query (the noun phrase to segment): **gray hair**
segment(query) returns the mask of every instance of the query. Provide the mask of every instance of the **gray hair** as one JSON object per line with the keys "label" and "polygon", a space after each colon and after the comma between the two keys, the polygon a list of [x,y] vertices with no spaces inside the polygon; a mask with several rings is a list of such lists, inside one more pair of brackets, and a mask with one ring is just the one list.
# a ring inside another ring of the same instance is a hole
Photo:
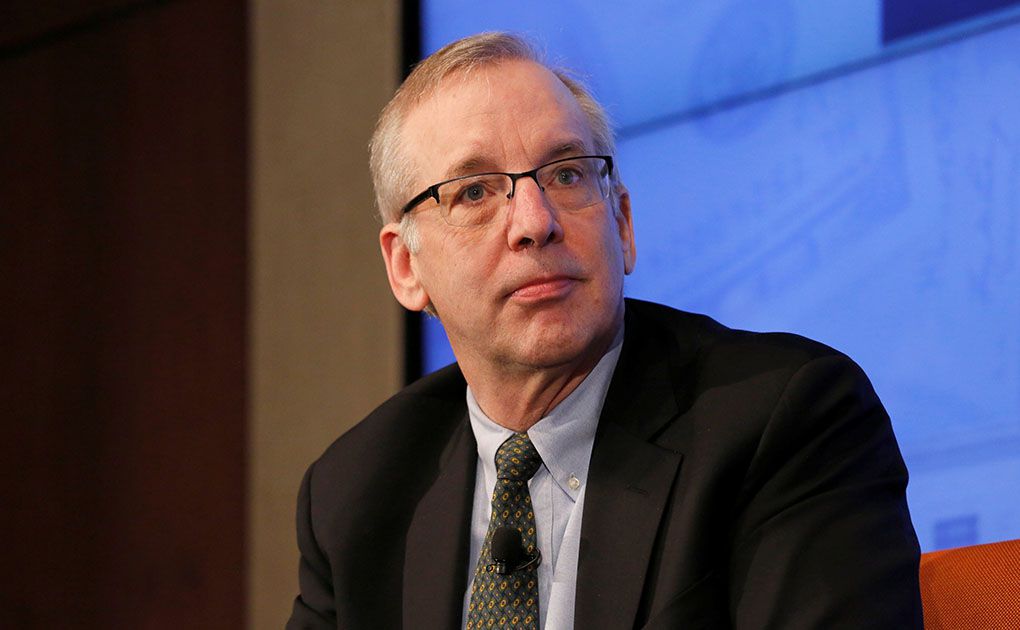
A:
{"label": "gray hair", "polygon": [[[613,132],[605,111],[582,82],[563,69],[550,67],[531,44],[519,36],[500,32],[486,32],[461,39],[447,45],[418,64],[382,111],[370,143],[370,163],[379,217],[385,223],[400,221],[403,237],[412,251],[417,250],[417,235],[409,214],[401,217],[401,209],[406,200],[418,192],[410,188],[414,185],[413,161],[405,153],[401,138],[403,123],[412,109],[434,93],[441,81],[452,74],[505,61],[522,60],[534,62],[552,71],[575,97],[588,122],[597,154],[615,155]],[[615,168],[612,180],[619,181]]]}

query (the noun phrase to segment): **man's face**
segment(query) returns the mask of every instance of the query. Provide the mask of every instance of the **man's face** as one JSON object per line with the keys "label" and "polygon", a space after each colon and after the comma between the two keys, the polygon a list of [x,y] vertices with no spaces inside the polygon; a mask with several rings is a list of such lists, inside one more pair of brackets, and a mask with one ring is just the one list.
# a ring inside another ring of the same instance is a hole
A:
{"label": "man's face", "polygon": [[[421,245],[415,254],[407,250],[396,235],[395,223],[382,228],[381,240],[393,291],[404,306],[417,311],[431,303],[443,322],[458,360],[465,366],[479,364],[514,369],[539,369],[571,364],[605,350],[623,319],[622,285],[635,260],[629,197],[621,185],[615,192],[620,210],[614,212],[610,199],[579,211],[560,212],[549,206],[534,180],[518,179],[514,197],[492,223],[481,227],[451,227],[432,203],[423,204],[415,214]],[[492,171],[521,172],[556,159],[595,152],[587,120],[570,91],[548,70],[532,62],[510,61],[446,78],[433,95],[410,112],[403,126],[404,148],[418,174],[414,192],[458,175]]]}

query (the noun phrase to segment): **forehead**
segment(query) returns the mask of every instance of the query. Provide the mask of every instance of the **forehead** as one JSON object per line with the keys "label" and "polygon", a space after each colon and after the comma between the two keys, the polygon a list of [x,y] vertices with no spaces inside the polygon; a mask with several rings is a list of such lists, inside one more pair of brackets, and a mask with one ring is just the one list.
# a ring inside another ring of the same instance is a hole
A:
{"label": "forehead", "polygon": [[513,60],[483,66],[443,78],[433,93],[409,112],[403,126],[403,141],[417,178],[427,185],[452,176],[484,170],[527,170],[548,159],[559,157],[563,147],[571,146],[590,153],[593,144],[588,121],[576,99],[566,86],[548,69],[534,62]]}

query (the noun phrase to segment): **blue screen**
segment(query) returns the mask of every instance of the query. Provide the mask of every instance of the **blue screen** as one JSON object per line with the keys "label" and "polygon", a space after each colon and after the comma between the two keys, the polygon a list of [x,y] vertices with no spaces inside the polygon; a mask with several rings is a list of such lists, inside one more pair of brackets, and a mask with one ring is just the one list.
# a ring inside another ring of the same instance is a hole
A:
{"label": "blue screen", "polygon": [[[550,60],[580,71],[609,111],[617,129],[619,169],[632,197],[638,255],[635,273],[627,279],[626,294],[710,315],[734,328],[795,331],[843,350],[865,368],[888,409],[911,475],[908,498],[923,550],[929,550],[1020,537],[1020,86],[1020,18],[1015,1],[983,0],[964,13],[941,1],[942,13],[911,11],[910,1],[789,0],[721,3],[716,0],[682,3],[517,2],[512,11],[464,1],[422,2],[423,40],[426,54],[463,35],[494,29],[517,31],[543,44]],[[454,360],[439,323],[426,321],[424,361],[428,372]]]}

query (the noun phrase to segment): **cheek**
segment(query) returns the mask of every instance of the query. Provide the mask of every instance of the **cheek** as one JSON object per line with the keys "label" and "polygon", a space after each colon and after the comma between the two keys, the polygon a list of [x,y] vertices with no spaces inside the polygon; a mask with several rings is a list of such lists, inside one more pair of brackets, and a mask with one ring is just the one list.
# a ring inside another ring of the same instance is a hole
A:
{"label": "cheek", "polygon": [[604,222],[600,227],[600,238],[599,240],[601,247],[600,255],[604,265],[608,267],[614,273],[618,271],[622,275],[624,264],[621,239],[617,230],[618,226],[611,214],[605,218]]}
{"label": "cheek", "polygon": [[492,273],[487,261],[480,256],[478,250],[472,251],[462,245],[448,248],[444,247],[433,256],[423,258],[421,266],[423,283],[433,302],[440,306],[455,307],[465,303],[478,306],[487,286],[492,284]]}

